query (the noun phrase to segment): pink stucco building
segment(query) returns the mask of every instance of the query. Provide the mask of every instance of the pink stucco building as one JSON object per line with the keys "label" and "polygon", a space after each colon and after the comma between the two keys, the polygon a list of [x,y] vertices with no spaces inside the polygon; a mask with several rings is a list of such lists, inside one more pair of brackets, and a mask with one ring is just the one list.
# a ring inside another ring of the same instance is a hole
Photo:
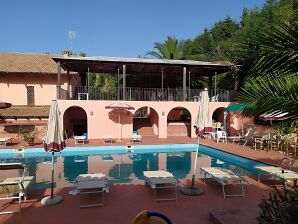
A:
{"label": "pink stucco building", "polygon": [[[216,80],[216,75],[230,70],[230,66],[216,63],[181,60],[171,60],[128,58],[94,57],[72,57],[65,55],[32,54],[12,53],[0,53],[0,85],[1,89],[0,100],[12,103],[14,106],[6,112],[2,111],[2,123],[38,120],[46,119],[46,115],[38,116],[34,115],[20,116],[13,116],[15,106],[22,106],[22,111],[48,107],[52,99],[58,99],[66,137],[88,133],[88,139],[98,139],[108,136],[115,138],[127,138],[135,131],[142,135],[153,135],[163,139],[169,136],[184,136],[195,137],[193,126],[196,120],[198,108],[198,99],[201,89],[194,88],[192,84],[201,77],[209,77],[209,94],[210,98],[209,115],[210,122],[215,121],[224,123],[225,108],[233,103],[236,91],[217,89],[213,87]],[[99,87],[91,83],[91,78],[93,73],[104,73],[112,78],[113,84]],[[228,119],[228,127],[231,132],[241,129],[242,120],[235,114],[229,114]],[[120,101],[134,107],[134,110],[126,111],[118,111],[106,109],[106,106]]]}

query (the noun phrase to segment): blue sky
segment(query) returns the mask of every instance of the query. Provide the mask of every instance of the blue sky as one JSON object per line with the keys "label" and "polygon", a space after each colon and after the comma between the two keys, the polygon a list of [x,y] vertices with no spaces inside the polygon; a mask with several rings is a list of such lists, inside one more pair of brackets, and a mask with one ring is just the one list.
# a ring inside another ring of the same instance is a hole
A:
{"label": "blue sky", "polygon": [[89,56],[101,55],[106,56],[133,57],[144,56],[147,51],[153,50],[153,42],[161,42],[169,35],[182,39],[193,38],[202,32],[205,27],[210,28],[214,23],[228,15],[239,21],[244,7],[251,8],[264,5],[264,0],[146,0],[62,0],[10,0],[1,2],[0,9],[0,52],[7,52],[60,53],[64,49],[70,48],[70,42],[68,38],[68,30],[76,31],[76,36],[72,46],[74,52],[84,51]]}

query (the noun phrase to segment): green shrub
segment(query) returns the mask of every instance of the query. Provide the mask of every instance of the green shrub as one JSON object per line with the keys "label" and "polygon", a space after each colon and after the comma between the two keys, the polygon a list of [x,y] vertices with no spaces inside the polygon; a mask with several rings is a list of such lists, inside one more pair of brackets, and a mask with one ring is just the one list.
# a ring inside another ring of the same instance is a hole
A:
{"label": "green shrub", "polygon": [[264,198],[259,205],[261,211],[257,219],[260,224],[296,224],[298,220],[298,187],[297,186],[288,188],[285,187],[280,190],[275,187],[274,191],[270,193],[269,198]]}

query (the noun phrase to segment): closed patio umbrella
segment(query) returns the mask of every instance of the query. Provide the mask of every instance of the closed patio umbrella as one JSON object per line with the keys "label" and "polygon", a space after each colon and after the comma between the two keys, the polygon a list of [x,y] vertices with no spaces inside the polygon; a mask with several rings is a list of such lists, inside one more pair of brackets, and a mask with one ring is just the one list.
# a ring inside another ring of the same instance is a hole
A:
{"label": "closed patio umbrella", "polygon": [[121,134],[120,132],[121,139],[122,141],[122,131],[121,116],[121,112],[125,111],[134,110],[135,108],[125,103],[120,102],[118,103],[114,103],[105,107],[107,109],[115,110],[118,111],[118,120],[120,121],[118,121],[121,127],[120,128]]}
{"label": "closed patio umbrella", "polygon": [[45,205],[49,205],[58,203],[62,201],[62,197],[60,196],[54,196],[53,189],[54,191],[54,153],[62,151],[66,146],[64,139],[62,128],[62,124],[60,118],[60,114],[58,106],[57,100],[53,100],[51,105],[48,122],[47,130],[44,142],[44,148],[46,152],[51,152],[52,154],[52,174],[51,195],[42,199],[41,203]]}
{"label": "closed patio umbrella", "polygon": [[200,94],[199,103],[199,107],[197,120],[194,126],[196,130],[197,138],[198,144],[197,142],[197,147],[196,151],[195,160],[193,171],[191,186],[190,188],[182,188],[181,191],[183,194],[190,195],[199,195],[203,194],[203,190],[199,188],[195,188],[194,186],[195,178],[195,174],[197,165],[197,161],[200,144],[200,138],[205,132],[205,127],[209,127],[210,126],[209,121],[209,101],[208,90],[205,88]]}

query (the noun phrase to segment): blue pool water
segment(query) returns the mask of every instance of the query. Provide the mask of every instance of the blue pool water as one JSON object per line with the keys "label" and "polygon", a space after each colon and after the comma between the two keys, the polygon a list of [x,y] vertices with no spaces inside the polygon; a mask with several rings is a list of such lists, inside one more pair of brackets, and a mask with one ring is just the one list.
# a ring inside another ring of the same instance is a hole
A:
{"label": "blue pool water", "polygon": [[[172,145],[139,145],[133,146],[132,152],[128,153],[126,146],[109,146],[87,147],[68,147],[60,153],[55,153],[55,176],[56,186],[71,186],[75,179],[79,174],[88,173],[103,172],[112,183],[120,183],[144,180],[143,171],[148,170],[159,170],[163,169],[173,173],[178,179],[190,178],[192,174],[192,168],[194,163],[195,153],[197,145],[193,144],[176,144]],[[34,188],[45,188],[49,186],[51,171],[51,153],[47,153],[42,149],[27,149],[23,152],[16,152],[12,149],[0,150],[0,162],[20,162],[26,164],[29,175],[36,177],[35,183],[31,186]],[[254,166],[263,164],[258,162],[230,154],[216,149],[201,145],[198,160],[198,167],[208,166],[228,168],[240,175],[254,175],[258,173]],[[199,167],[196,174],[200,178]]]}

